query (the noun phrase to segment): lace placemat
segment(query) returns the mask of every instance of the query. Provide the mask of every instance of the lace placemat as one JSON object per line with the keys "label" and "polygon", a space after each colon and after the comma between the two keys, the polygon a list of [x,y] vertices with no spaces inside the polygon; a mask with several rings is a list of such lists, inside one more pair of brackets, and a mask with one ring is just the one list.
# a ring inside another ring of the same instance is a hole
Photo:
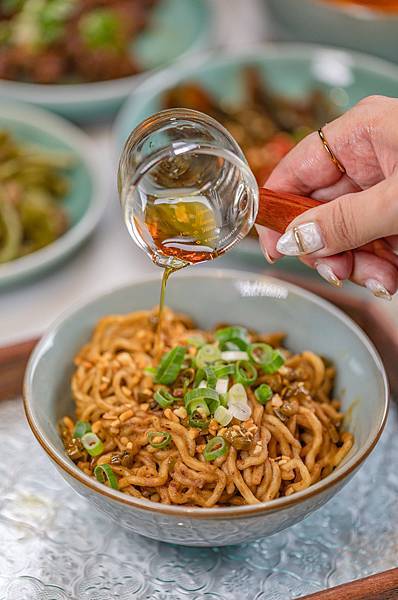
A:
{"label": "lace placemat", "polygon": [[125,531],[103,517],[65,483],[29,431],[20,401],[0,402],[0,600],[288,600],[397,566],[398,548],[398,416],[395,406],[391,410],[387,427],[377,448],[361,470],[341,493],[303,522],[274,536],[248,544],[210,549],[180,547],[156,542]]}

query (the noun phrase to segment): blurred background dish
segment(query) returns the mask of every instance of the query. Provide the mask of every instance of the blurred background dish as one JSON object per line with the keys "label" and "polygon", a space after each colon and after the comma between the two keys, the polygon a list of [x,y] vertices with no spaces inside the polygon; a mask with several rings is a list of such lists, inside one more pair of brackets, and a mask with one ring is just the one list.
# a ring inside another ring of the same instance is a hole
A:
{"label": "blurred background dish", "polygon": [[107,190],[97,162],[95,145],[85,134],[61,118],[40,109],[17,103],[0,103],[0,190],[0,287],[28,279],[48,269],[67,257],[74,250],[91,234],[98,222],[105,207]]}
{"label": "blurred background dish", "polygon": [[92,120],[111,115],[146,72],[167,65],[182,56],[204,48],[208,40],[210,20],[206,0],[129,0],[112,0],[105,5],[98,0],[31,0],[27,2],[11,0],[1,4],[0,13],[0,98],[9,98],[32,102],[76,120]]}
{"label": "blurred background dish", "polygon": [[398,62],[398,46],[397,42],[398,20],[398,3],[394,0],[265,0],[269,12],[279,30],[277,34],[287,40],[296,41],[315,42],[346,47],[372,54]]}
{"label": "blurred background dish", "polygon": [[[398,84],[398,69],[386,62],[352,52],[311,45],[275,44],[226,56],[212,54],[186,61],[173,69],[161,72],[137,88],[125,104],[116,121],[115,132],[117,145],[119,150],[132,129],[142,120],[161,109],[179,106],[193,108],[212,115],[226,126],[240,144],[259,183],[263,183],[279,160],[305,135],[346,110],[363,97],[373,93],[394,95]],[[235,250],[250,258],[257,256],[264,261],[257,242],[247,237]],[[285,258],[284,265],[301,269],[301,262]]]}

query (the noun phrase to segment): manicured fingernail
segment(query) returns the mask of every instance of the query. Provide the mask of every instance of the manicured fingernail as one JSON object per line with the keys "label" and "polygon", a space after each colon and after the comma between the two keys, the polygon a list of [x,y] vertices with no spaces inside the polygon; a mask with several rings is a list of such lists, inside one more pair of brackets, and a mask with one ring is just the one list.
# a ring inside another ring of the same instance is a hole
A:
{"label": "manicured fingernail", "polygon": [[276,261],[276,259],[272,259],[270,256],[261,236],[259,236],[259,238],[261,249],[266,259],[269,264],[274,264]]}
{"label": "manicured fingernail", "polygon": [[290,256],[309,254],[324,248],[324,243],[321,231],[317,223],[312,222],[301,224],[285,232],[278,240],[276,248],[282,254]]}
{"label": "manicured fingernail", "polygon": [[323,262],[319,262],[315,264],[315,266],[317,271],[320,276],[330,284],[340,288],[344,284],[336,275],[331,267],[327,264]]}
{"label": "manicured fingernail", "polygon": [[375,279],[367,279],[364,284],[365,286],[374,296],[390,301],[392,300],[392,296],[384,286],[382,283]]}

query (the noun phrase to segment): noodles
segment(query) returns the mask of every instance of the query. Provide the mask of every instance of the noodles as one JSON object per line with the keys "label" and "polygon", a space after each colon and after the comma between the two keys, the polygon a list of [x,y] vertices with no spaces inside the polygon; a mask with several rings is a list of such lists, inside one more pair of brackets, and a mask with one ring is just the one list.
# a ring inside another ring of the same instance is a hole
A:
{"label": "noodles", "polygon": [[[326,360],[309,351],[293,355],[281,346],[283,336],[258,334],[239,327],[222,326],[213,332],[197,331],[189,318],[166,309],[161,334],[162,353],[159,361],[153,350],[156,330],[156,311],[142,311],[123,316],[107,316],[98,323],[90,340],[76,356],[71,388],[76,410],[77,422],[66,416],[60,421],[60,430],[67,453],[80,469],[92,476],[97,465],[108,465],[115,476],[103,483],[132,496],[166,504],[208,507],[254,504],[297,493],[330,474],[346,457],[353,445],[353,435],[341,429],[343,415],[339,409],[339,403],[332,395],[335,370]],[[92,450],[88,443],[87,434],[94,445]]]}

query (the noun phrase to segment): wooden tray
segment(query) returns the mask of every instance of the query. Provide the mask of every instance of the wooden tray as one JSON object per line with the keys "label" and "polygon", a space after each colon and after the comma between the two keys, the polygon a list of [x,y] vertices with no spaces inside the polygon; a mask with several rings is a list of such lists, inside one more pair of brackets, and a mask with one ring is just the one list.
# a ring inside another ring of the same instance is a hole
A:
{"label": "wooden tray", "polygon": [[[370,302],[348,294],[341,290],[335,290],[329,286],[306,278],[279,271],[272,273],[267,273],[299,285],[309,290],[328,300],[342,309],[366,332],[377,348],[384,362],[389,377],[391,389],[394,396],[398,398],[398,328],[393,326],[380,305]],[[303,600],[398,600],[398,568],[397,568],[304,597]],[[0,400],[20,396],[22,389],[23,375],[29,356],[38,340],[34,339],[0,349]]]}

